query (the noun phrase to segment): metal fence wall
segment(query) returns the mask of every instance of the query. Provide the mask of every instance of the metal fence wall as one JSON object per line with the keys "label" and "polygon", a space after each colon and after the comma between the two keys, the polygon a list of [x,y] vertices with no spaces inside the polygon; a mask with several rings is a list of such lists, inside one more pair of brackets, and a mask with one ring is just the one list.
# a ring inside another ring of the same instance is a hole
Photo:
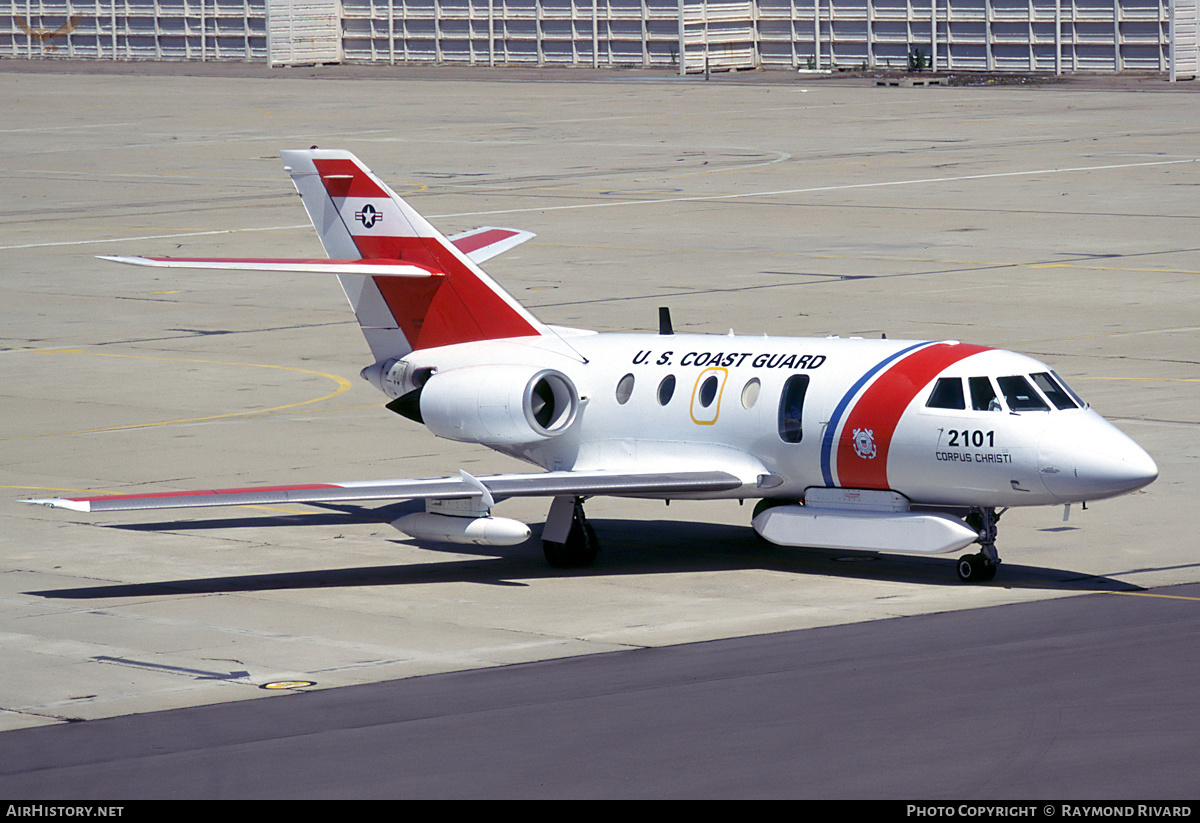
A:
{"label": "metal fence wall", "polygon": [[1195,79],[1200,69],[1200,4],[1195,0],[1172,0],[1170,30],[1171,54],[1169,74],[1171,82],[1180,79]]}
{"label": "metal fence wall", "polygon": [[445,62],[484,65],[656,66],[673,64],[679,46],[677,0],[343,0],[344,33],[343,42],[347,59],[380,62]]}
{"label": "metal fence wall", "polygon": [[124,60],[267,60],[266,0],[91,0],[0,0],[0,57],[33,57],[55,55],[73,58],[94,58]]}
{"label": "metal fence wall", "polygon": [[1091,71],[1167,71],[1169,56],[1170,0],[865,0],[758,0],[759,51],[764,64],[825,69],[836,67],[905,68],[910,49],[919,48],[932,69],[941,70],[970,70],[1052,72]]}
{"label": "metal fence wall", "polygon": [[815,70],[906,67],[911,50],[919,48],[932,69],[1040,72],[1155,71],[1193,77],[1197,61],[1197,0],[339,0],[0,0],[0,57],[60,56],[128,60],[269,60],[277,64],[309,62],[452,63],[472,65],[564,65],[586,67],[661,67],[684,72],[769,67]]}
{"label": "metal fence wall", "polygon": [[[546,65],[672,67],[691,72],[772,66],[807,69],[907,67],[909,50],[919,48],[933,69],[1044,72],[1101,71],[1168,71],[1171,58],[1171,0],[343,0],[345,59],[381,62],[445,62],[475,65]],[[1176,5],[1190,5],[1193,21],[1197,0],[1175,0]]]}

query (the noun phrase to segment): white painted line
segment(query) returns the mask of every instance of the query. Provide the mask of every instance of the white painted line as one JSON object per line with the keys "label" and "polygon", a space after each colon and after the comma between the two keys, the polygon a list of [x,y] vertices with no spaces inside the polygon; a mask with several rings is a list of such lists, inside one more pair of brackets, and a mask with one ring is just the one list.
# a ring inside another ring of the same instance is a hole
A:
{"label": "white painted line", "polygon": [[167,234],[94,239],[88,240],[66,241],[4,246],[0,246],[0,250],[8,250],[49,247],[86,245],[163,239],[229,234],[245,232],[265,232],[287,230],[307,229],[311,225],[306,223],[287,226],[214,230],[175,233]]}
{"label": "white painted line", "polygon": [[[1062,174],[1197,163],[1200,158],[1035,170],[901,180],[742,193],[733,193],[591,203],[428,215],[429,219],[476,216],[483,216],[629,206],[742,199],[797,194],[865,189],[1041,175]],[[308,228],[308,223],[283,226],[234,229],[87,240],[0,246],[0,251],[5,250],[98,244],[254,232],[287,231]]]}
{"label": "white painted line", "polygon": [[982,174],[853,184],[731,194],[685,196],[647,200],[635,200],[488,211],[433,215],[439,218],[489,215],[622,206],[739,199],[784,195],[914,185],[1012,177],[1070,173],[1193,163],[1198,162],[1199,158],[1189,159],[1079,167]]}

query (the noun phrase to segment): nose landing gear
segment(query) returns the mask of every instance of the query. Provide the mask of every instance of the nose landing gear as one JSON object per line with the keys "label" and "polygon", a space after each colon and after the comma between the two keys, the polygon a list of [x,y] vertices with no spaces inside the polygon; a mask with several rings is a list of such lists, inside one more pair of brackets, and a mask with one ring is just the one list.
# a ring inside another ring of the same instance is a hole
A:
{"label": "nose landing gear", "polygon": [[966,518],[967,525],[976,530],[980,535],[978,541],[982,550],[976,554],[965,555],[959,559],[956,568],[959,579],[964,582],[972,583],[989,581],[993,579],[1000,561],[995,545],[997,530],[996,523],[1003,512],[997,513],[994,508],[975,508]]}

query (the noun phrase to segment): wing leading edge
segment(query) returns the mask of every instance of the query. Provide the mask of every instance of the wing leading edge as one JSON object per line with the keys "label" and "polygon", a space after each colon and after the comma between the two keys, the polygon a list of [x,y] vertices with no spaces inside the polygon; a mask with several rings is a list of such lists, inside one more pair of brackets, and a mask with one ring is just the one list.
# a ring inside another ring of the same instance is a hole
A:
{"label": "wing leading edge", "polygon": [[675,472],[633,474],[598,472],[551,472],[540,474],[505,474],[474,478],[468,475],[457,478],[413,479],[241,488],[92,497],[27,499],[23,502],[84,512],[101,512],[198,507],[380,501],[387,500],[475,498],[484,496],[475,481],[495,498],[579,496],[643,496],[652,497],[726,492],[745,485],[737,476],[723,471]]}

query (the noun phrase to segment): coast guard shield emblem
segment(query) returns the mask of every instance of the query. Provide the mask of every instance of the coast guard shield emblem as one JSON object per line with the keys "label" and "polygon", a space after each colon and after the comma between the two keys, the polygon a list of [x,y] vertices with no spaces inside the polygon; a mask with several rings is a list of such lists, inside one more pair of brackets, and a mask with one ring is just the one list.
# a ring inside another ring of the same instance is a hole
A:
{"label": "coast guard shield emblem", "polygon": [[853,443],[855,452],[860,458],[867,459],[874,459],[877,454],[877,449],[874,441],[873,430],[867,429],[857,428],[853,430]]}

